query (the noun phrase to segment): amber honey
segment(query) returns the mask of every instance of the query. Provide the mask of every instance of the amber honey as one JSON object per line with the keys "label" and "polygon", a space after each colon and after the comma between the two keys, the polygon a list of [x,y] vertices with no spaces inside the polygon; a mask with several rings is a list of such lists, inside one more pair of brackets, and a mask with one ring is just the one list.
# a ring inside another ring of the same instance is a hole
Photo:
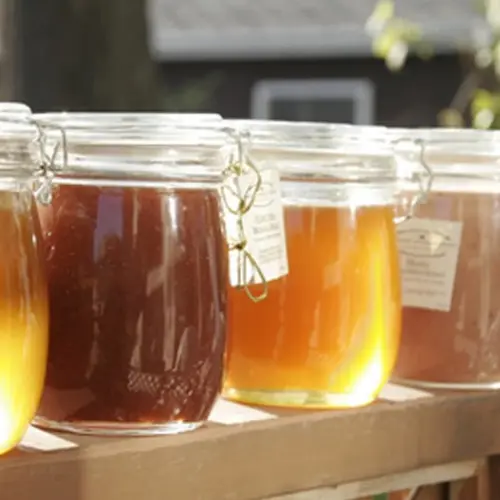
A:
{"label": "amber honey", "polygon": [[[499,194],[491,191],[495,184],[483,185],[469,181],[472,189],[477,188],[477,192],[444,191],[431,193],[425,204],[420,206],[416,213],[417,217],[432,220],[447,220],[462,226],[460,244],[452,288],[452,300],[448,312],[416,307],[403,307],[403,328],[401,346],[394,374],[400,380],[417,386],[457,389],[497,389],[500,382],[500,290],[498,277],[500,273],[500,221],[497,216],[500,199]],[[424,287],[429,293],[434,289],[424,281]]]}
{"label": "amber honey", "polygon": [[0,432],[0,454],[14,447],[21,439],[37,409],[43,387],[46,365],[48,338],[48,323],[47,294],[41,247],[40,229],[32,198],[29,193],[1,192],[0,197],[0,226],[2,230],[0,241]]}
{"label": "amber honey", "polygon": [[385,206],[349,207],[319,207],[287,206],[285,212],[289,274],[285,277],[269,283],[269,295],[265,301],[252,303],[241,290],[232,288],[229,295],[228,314],[229,323],[225,396],[238,401],[269,405],[318,408],[353,407],[366,404],[372,401],[389,377],[395,361],[400,338],[401,309],[399,267],[392,207]]}

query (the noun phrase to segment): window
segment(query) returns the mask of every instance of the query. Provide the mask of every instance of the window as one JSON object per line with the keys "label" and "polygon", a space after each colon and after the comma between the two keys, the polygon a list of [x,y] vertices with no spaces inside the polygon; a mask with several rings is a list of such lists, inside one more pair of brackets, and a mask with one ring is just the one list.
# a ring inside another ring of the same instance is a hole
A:
{"label": "window", "polygon": [[364,79],[303,79],[299,80],[264,80],[257,83],[252,90],[251,103],[251,117],[257,119],[266,119],[296,121],[350,123],[360,125],[370,125],[374,123],[374,88],[371,81]]}

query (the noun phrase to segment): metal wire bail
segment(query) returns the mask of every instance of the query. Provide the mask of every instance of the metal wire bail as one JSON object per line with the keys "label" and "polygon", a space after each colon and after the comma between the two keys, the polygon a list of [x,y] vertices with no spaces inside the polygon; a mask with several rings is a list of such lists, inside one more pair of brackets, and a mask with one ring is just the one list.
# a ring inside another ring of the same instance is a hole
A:
{"label": "metal wire bail", "polygon": [[[246,133],[242,133],[230,128],[225,128],[224,132],[229,136],[236,147],[231,149],[228,165],[223,172],[224,181],[221,190],[221,197],[227,212],[236,217],[236,235],[234,241],[228,241],[229,247],[229,252],[237,252],[237,287],[243,288],[247,296],[255,303],[264,300],[268,294],[268,284],[263,272],[255,258],[248,249],[248,241],[244,225],[244,217],[253,207],[262,185],[262,178],[260,172],[249,156],[243,141],[250,136]],[[255,295],[249,286],[255,283],[257,277],[263,287],[262,293]],[[242,184],[243,179],[251,178],[251,182],[245,188]],[[250,274],[251,278],[247,279]]]}
{"label": "metal wire bail", "polygon": [[[21,117],[7,114],[3,115],[0,112],[0,122],[21,125],[26,125],[33,126],[36,131],[36,136],[31,142],[37,150],[37,157],[36,161],[38,168],[34,173],[34,180],[33,191],[34,195],[38,201],[44,204],[49,204],[52,199],[52,180],[56,171],[63,169],[67,164],[67,156],[68,158],[66,135],[64,130],[59,126],[40,123],[29,116]],[[45,130],[54,129],[59,132],[61,136],[60,140],[56,142],[52,154],[47,154],[47,137]],[[62,158],[61,166],[57,167],[55,161],[57,155],[61,150]]]}
{"label": "metal wire bail", "polygon": [[396,155],[401,154],[396,152],[397,145],[406,141],[414,145],[419,147],[419,163],[423,168],[423,172],[414,174],[417,179],[419,189],[417,194],[412,197],[404,215],[394,218],[394,223],[399,224],[413,217],[417,206],[426,200],[428,194],[431,190],[434,177],[434,174],[425,157],[426,149],[426,143],[422,138],[412,139],[401,138],[391,141]]}
{"label": "metal wire bail", "polygon": [[[48,124],[32,119],[31,122],[36,128],[37,135],[34,141],[39,150],[39,168],[35,174],[34,195],[40,203],[47,205],[51,203],[53,190],[52,185],[55,174],[66,167],[68,162],[68,153],[66,132],[63,127],[52,124]],[[46,132],[52,130],[60,133],[60,139],[56,141],[51,154],[48,153],[47,136]],[[62,159],[60,167],[56,163],[56,156],[61,153]]]}

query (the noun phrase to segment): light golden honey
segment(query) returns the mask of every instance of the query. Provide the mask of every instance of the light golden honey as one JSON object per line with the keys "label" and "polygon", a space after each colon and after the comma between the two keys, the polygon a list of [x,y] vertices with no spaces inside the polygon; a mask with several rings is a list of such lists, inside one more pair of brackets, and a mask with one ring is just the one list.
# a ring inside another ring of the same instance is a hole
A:
{"label": "light golden honey", "polygon": [[227,398],[244,402],[283,406],[318,408],[361,406],[372,401],[388,379],[394,364],[399,344],[401,316],[400,282],[393,209],[385,206],[353,207],[299,207],[287,206],[285,210],[289,275],[269,283],[269,294],[266,300],[253,304],[241,290],[231,288],[229,299],[229,323],[226,378],[224,392]]}
{"label": "light golden honey", "polygon": [[37,409],[41,395],[46,368],[48,341],[48,316],[46,282],[40,243],[40,229],[31,193],[26,192],[18,193],[2,192],[0,196],[0,226],[2,233],[0,240],[0,454],[12,449],[22,438]]}

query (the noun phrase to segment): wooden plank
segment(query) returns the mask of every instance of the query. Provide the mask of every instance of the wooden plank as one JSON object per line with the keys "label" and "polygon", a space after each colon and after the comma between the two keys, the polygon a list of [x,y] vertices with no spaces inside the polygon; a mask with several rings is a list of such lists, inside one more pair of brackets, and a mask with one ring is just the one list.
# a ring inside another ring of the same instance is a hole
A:
{"label": "wooden plank", "polygon": [[[481,464],[478,470],[476,489],[475,495],[477,500],[493,500],[490,482],[491,479],[490,474],[490,469],[488,459],[484,459]],[[462,495],[457,497],[457,500],[464,500],[464,496],[462,492]]]}
{"label": "wooden plank", "polygon": [[[447,500],[477,500],[477,485],[475,481],[478,478],[474,477],[467,480],[456,481],[450,484],[448,490],[448,496]],[[482,465],[480,462],[478,469],[478,472]]]}
{"label": "wooden plank", "polygon": [[415,495],[414,499],[409,498],[405,500],[451,500],[447,498],[446,499],[445,494],[444,485],[435,485],[429,486],[419,488]]}
{"label": "wooden plank", "polygon": [[[477,500],[500,500],[500,456],[493,456],[483,460],[482,465],[479,469],[477,479]],[[464,498],[459,500],[469,500]]]}
{"label": "wooden plank", "polygon": [[321,488],[307,492],[302,492],[272,497],[268,500],[354,500],[384,493],[416,488],[420,486],[424,486],[470,478],[475,475],[479,465],[478,461],[467,461],[456,463],[428,467],[382,477],[349,483],[333,487]]}
{"label": "wooden plank", "polygon": [[23,454],[0,460],[0,480],[2,500],[104,500],[121,500],[129,498],[143,498],[149,500],[164,500],[166,495],[177,500],[252,500],[347,483],[448,463],[465,461],[500,453],[500,393],[494,392],[485,395],[443,396],[390,405],[382,405],[356,410],[307,414],[242,424],[215,427],[184,435],[141,439],[109,439],[83,438],[73,439],[81,446],[75,450],[51,453]]}
{"label": "wooden plank", "polygon": [[487,458],[487,464],[489,475],[489,486],[490,500],[500,500],[500,455],[495,456]]}

